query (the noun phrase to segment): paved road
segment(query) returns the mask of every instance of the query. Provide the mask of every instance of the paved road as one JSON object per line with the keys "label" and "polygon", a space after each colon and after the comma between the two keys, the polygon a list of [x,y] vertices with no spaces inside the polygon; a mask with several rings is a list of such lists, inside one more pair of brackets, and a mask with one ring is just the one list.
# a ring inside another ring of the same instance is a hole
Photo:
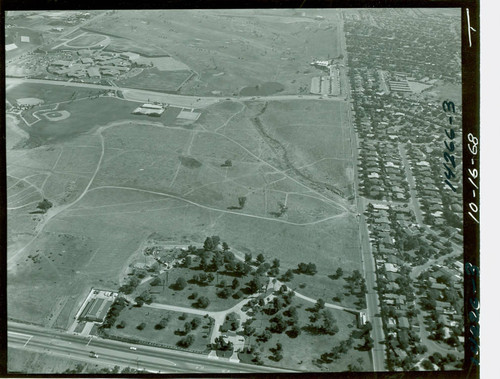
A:
{"label": "paved road", "polygon": [[420,204],[416,192],[415,187],[416,189],[415,181],[412,173],[410,167],[409,163],[407,159],[407,153],[404,144],[400,143],[398,145],[399,152],[404,166],[407,179],[409,185],[410,199],[410,205],[413,209],[416,217],[416,220],[419,226],[424,226],[422,214],[420,207]]}
{"label": "paved road", "polygon": [[[131,344],[110,340],[103,339],[95,337],[91,339],[80,336],[34,326],[8,322],[8,346],[52,354],[82,361],[88,361],[106,365],[138,368],[154,372],[175,373],[192,373],[196,372],[215,373],[245,373],[268,372],[294,372],[290,370],[251,365],[210,358],[204,355],[133,344],[137,350],[130,350]],[[94,359],[89,356],[91,351],[95,352],[99,357]]]}
{"label": "paved road", "polygon": [[253,96],[229,96],[225,97],[180,95],[170,94],[159,92],[112,86],[86,83],[40,79],[31,79],[6,77],[6,85],[18,83],[26,83],[45,84],[76,87],[89,88],[100,90],[117,90],[122,91],[124,97],[128,100],[140,102],[156,101],[178,106],[182,107],[203,108],[213,104],[227,100],[243,101],[258,100],[266,101],[309,100],[341,101],[346,99],[341,96],[335,97],[331,96],[311,95],[285,95]]}
{"label": "paved road", "polygon": [[[351,113],[350,98],[350,84],[345,70],[342,70],[346,87],[347,101],[348,99],[347,110],[348,123],[351,134],[351,152],[354,171],[354,192],[359,220],[359,233],[363,273],[365,278],[367,290],[366,298],[367,308],[367,318],[371,323],[373,327],[371,335],[374,341],[374,347],[372,350],[373,371],[385,371],[385,359],[386,355],[384,342],[385,338],[383,330],[381,317],[375,315],[380,313],[380,304],[378,294],[374,288],[376,287],[376,276],[375,263],[368,234],[368,230],[364,214],[364,200],[359,196],[358,187],[359,183],[357,166],[359,145],[355,131]],[[343,31],[343,19],[340,23],[341,45],[341,50],[344,57],[344,66],[347,67],[347,54],[345,46],[345,35]]]}

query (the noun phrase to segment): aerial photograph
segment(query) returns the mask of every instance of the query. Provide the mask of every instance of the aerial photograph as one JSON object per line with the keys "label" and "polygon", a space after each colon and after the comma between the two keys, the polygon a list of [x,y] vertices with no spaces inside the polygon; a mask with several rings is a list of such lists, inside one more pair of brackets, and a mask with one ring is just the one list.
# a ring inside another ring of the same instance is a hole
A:
{"label": "aerial photograph", "polygon": [[270,9],[5,11],[5,67],[7,190],[7,369],[10,374],[187,374],[294,373],[462,370],[464,366],[464,268],[462,154],[462,91],[461,10],[457,8],[353,8],[345,9]]}

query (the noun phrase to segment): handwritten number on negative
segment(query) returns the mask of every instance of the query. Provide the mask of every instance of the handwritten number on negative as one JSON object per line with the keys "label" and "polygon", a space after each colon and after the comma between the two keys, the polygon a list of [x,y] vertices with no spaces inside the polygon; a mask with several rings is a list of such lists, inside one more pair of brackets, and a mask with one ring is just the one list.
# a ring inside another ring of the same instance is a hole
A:
{"label": "handwritten number on negative", "polygon": [[[454,169],[456,167],[455,158],[454,156],[449,154],[448,152],[444,152],[443,155],[446,161],[451,163]],[[446,164],[444,163],[443,163],[445,167],[448,170],[450,170]]]}

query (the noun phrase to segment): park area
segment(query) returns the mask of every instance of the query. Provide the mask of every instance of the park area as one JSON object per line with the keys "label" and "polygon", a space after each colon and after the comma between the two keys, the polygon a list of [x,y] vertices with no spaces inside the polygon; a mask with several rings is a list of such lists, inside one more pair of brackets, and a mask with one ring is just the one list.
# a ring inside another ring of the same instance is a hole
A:
{"label": "park area", "polygon": [[[212,325],[213,321],[209,318],[201,316],[194,316],[190,314],[146,307],[141,307],[129,306],[122,310],[115,324],[110,328],[105,330],[105,334],[120,339],[125,339],[129,342],[133,341],[139,343],[157,345],[162,345],[166,347],[181,349],[185,348],[191,351],[202,352],[208,352],[207,345],[209,344]],[[181,340],[190,341],[189,346],[183,345]]]}
{"label": "park area", "polygon": [[[311,372],[338,371],[371,371],[370,353],[363,346],[364,342],[363,331],[357,328],[355,316],[347,312],[322,308],[293,296],[289,304],[274,300],[261,307],[254,306],[250,312],[252,319],[244,329],[252,333],[245,345],[245,350],[238,355],[242,362],[249,363],[261,362],[266,365]],[[280,298],[279,292],[275,292],[276,298]]]}
{"label": "park area", "polygon": [[[224,102],[206,108],[201,118],[190,129],[162,124],[162,117],[173,117],[166,112],[158,120],[130,114],[136,104],[114,98],[99,98],[63,104],[59,109],[70,112],[71,117],[53,123],[43,120],[33,125],[30,131],[44,137],[42,146],[29,149],[12,149],[8,151],[9,209],[9,257],[14,263],[9,272],[9,288],[16,288],[9,297],[9,313],[13,317],[40,323],[63,325],[89,286],[118,288],[122,268],[147,235],[157,232],[179,242],[201,244],[207,235],[222,235],[237,251],[263,255],[269,260],[280,258],[282,270],[295,269],[304,256],[318,265],[317,284],[307,281],[301,293],[313,297],[325,291],[335,294],[343,290],[342,285],[327,278],[340,266],[346,274],[361,268],[355,216],[346,213],[347,203],[290,170],[290,165],[270,147],[268,140],[255,126],[251,119],[261,112],[263,104]],[[289,134],[280,118],[293,111],[292,104],[275,104],[271,102],[262,117],[267,134],[286,141],[285,150],[294,144],[301,148],[288,151],[296,166],[314,163],[319,157],[315,155],[314,145],[338,158],[345,153],[333,127],[329,138],[312,137],[310,130],[303,130],[307,144],[298,144],[301,128],[293,128]],[[330,102],[312,104],[317,124],[322,125],[334,115]],[[48,221],[44,215],[30,214],[44,198],[53,203]],[[298,101],[294,115],[296,124],[305,124],[307,115],[299,115],[303,105]],[[319,165],[311,179],[321,181]],[[47,291],[53,294],[51,300],[39,301]],[[54,90],[49,101],[63,100]],[[215,306],[218,299],[214,292],[211,296]],[[98,133],[97,126],[108,126]],[[325,125],[321,132],[330,135]],[[352,301],[346,298],[346,305],[352,306]],[[24,187],[15,182],[25,180]]]}

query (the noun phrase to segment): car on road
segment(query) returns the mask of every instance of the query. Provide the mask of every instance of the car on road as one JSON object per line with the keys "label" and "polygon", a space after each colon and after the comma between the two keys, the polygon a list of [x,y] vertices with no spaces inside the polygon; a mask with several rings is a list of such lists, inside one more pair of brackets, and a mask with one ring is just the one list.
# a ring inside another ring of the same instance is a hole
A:
{"label": "car on road", "polygon": [[91,351],[90,353],[90,357],[94,358],[98,358],[98,356],[95,352]]}
{"label": "car on road", "polygon": [[135,350],[133,351],[137,350],[137,348],[133,346],[132,347],[131,345],[130,350]]}

